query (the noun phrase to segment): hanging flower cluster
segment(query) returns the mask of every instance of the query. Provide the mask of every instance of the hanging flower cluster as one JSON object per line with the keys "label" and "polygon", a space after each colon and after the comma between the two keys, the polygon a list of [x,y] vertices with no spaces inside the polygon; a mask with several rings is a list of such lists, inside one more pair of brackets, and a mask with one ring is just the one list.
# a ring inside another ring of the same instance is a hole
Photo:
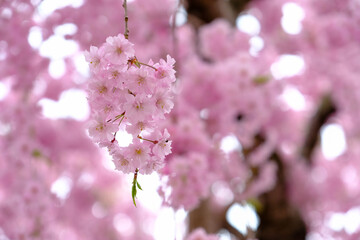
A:
{"label": "hanging flower cluster", "polygon": [[[89,127],[89,134],[96,143],[107,148],[117,169],[125,173],[138,172],[145,174],[149,174],[160,169],[163,165],[165,156],[171,153],[171,143],[168,131],[161,127],[160,121],[165,119],[165,114],[169,113],[173,107],[171,88],[176,79],[173,67],[175,60],[168,55],[166,60],[161,59],[159,63],[154,63],[150,60],[147,64],[137,61],[133,45],[120,33],[118,36],[107,38],[105,43],[99,48],[92,46],[89,52],[85,52],[85,57],[90,66],[91,74],[88,90],[88,100],[91,107],[91,121]],[[119,130],[124,131],[132,135],[132,141],[130,145],[122,148],[117,141],[116,135]]]}

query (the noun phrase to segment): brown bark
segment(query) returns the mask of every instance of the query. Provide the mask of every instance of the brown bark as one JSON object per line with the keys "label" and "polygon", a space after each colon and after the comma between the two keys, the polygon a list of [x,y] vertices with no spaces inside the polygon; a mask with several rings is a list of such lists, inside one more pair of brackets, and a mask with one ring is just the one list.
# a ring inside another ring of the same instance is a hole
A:
{"label": "brown bark", "polygon": [[[302,240],[306,238],[306,226],[298,212],[291,204],[287,196],[287,191],[286,168],[277,154],[276,153],[272,155],[271,160],[275,161],[278,167],[277,178],[277,184],[272,190],[260,196],[260,200],[263,204],[264,210],[259,214],[260,218],[260,225],[257,232],[257,237],[261,240]],[[321,127],[323,126],[332,114],[336,112],[336,108],[330,96],[331,95],[325,95],[321,100],[318,108],[311,119],[308,125],[308,129],[305,135],[304,143],[300,150],[300,154],[310,166],[312,162],[311,157],[314,149],[318,141]]]}
{"label": "brown bark", "polygon": [[228,20],[231,24],[235,25],[235,21],[238,14],[243,11],[251,0],[228,0],[230,1],[224,0],[187,0],[184,5],[187,11],[188,15],[188,21],[196,28],[200,27],[201,25],[209,23],[218,18],[222,18]]}
{"label": "brown bark", "polygon": [[192,210],[189,214],[189,232],[190,232],[197,228],[203,228],[209,233],[216,233],[223,229],[227,230],[229,232],[239,240],[245,240],[246,238],[235,228],[228,223],[226,219],[226,214],[229,208],[231,207],[232,203],[227,206],[220,208],[216,207],[216,208],[212,207],[209,199],[207,199],[202,201],[196,209]]}
{"label": "brown bark", "polygon": [[260,201],[263,206],[263,210],[259,213],[260,223],[257,233],[258,240],[304,240],[306,237],[306,227],[302,218],[294,206],[292,206],[288,199],[285,167],[278,155],[274,153],[271,158],[272,161],[275,161],[278,167],[277,176],[277,182],[275,187],[270,191],[260,196]]}

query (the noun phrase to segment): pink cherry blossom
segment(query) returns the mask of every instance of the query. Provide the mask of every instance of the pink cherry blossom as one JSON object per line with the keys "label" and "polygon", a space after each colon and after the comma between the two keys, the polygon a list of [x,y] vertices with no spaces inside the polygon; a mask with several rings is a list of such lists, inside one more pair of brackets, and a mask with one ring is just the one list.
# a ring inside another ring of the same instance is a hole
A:
{"label": "pink cherry blossom", "polygon": [[155,126],[153,122],[143,121],[138,121],[140,122],[132,123],[131,124],[131,125],[126,126],[126,131],[134,136],[136,136],[140,135],[141,132],[145,131],[150,133],[151,132],[154,130]]}
{"label": "pink cherry blossom", "polygon": [[166,128],[160,138],[156,140],[157,142],[153,148],[152,151],[155,156],[157,156],[162,157],[170,154],[171,152],[171,140],[169,140],[170,136]]}
{"label": "pink cherry blossom", "polygon": [[118,129],[118,127],[116,123],[108,122],[103,116],[99,115],[98,115],[94,117],[94,119],[89,124],[89,134],[94,140],[96,142],[110,141],[113,139],[113,135]]}
{"label": "pink cherry blossom", "polygon": [[128,94],[130,95],[126,95],[127,99],[127,103],[124,105],[124,109],[127,113],[127,117],[132,121],[136,120],[135,119],[139,121],[143,121],[147,119],[150,119],[153,112],[154,107],[153,100],[146,95],[145,94],[133,96],[132,94]]}
{"label": "pink cherry blossom", "polygon": [[137,93],[143,93],[150,94],[152,93],[155,86],[156,86],[152,75],[149,71],[153,71],[155,70],[146,68],[134,69],[134,68],[129,71],[129,75],[127,81],[126,80],[126,85],[130,90],[136,94]]}
{"label": "pink cherry blossom", "polygon": [[143,142],[141,142],[138,140],[134,140],[133,144],[130,145],[127,152],[128,155],[133,161],[132,165],[135,166],[134,171],[135,169],[136,168],[140,168],[141,164],[150,158],[150,149],[149,145]]}
{"label": "pink cherry blossom", "polygon": [[118,65],[126,65],[129,58],[133,56],[134,54],[133,44],[128,41],[122,34],[120,34],[114,37],[109,37],[106,39],[106,43],[104,46],[104,53],[105,57],[110,63]]}
{"label": "pink cherry blossom", "polygon": [[130,156],[128,157],[123,155],[123,154],[119,152],[117,153],[112,153],[113,159],[114,165],[115,163],[115,168],[120,171],[122,171],[125,173],[132,173],[136,167],[134,168],[133,162],[131,162]]}
{"label": "pink cherry blossom", "polygon": [[102,67],[103,63],[103,58],[104,52],[96,47],[91,45],[89,53],[88,51],[85,51],[84,55],[87,62],[89,62],[92,67],[91,69],[96,73],[98,73]]}

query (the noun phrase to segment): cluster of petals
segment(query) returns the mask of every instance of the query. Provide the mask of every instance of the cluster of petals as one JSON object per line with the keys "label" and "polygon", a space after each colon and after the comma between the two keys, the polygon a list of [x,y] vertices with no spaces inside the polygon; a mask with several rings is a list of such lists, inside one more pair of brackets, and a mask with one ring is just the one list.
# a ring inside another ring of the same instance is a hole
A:
{"label": "cluster of petals", "polygon": [[[137,60],[133,44],[121,34],[117,36],[108,37],[103,45],[99,48],[92,46],[89,51],[85,53],[85,57],[90,66],[91,76],[88,86],[88,100],[91,107],[91,120],[89,126],[89,134],[96,143],[108,149],[117,170],[127,173],[134,172],[137,168],[142,173],[148,174],[162,168],[165,156],[171,153],[171,145],[170,136],[167,130],[161,127],[161,122],[173,107],[172,94],[172,86],[175,81],[174,59],[167,55],[166,61],[162,59],[157,63],[152,62],[142,63]],[[116,135],[119,130],[132,135],[132,141],[128,147],[120,147]]]}

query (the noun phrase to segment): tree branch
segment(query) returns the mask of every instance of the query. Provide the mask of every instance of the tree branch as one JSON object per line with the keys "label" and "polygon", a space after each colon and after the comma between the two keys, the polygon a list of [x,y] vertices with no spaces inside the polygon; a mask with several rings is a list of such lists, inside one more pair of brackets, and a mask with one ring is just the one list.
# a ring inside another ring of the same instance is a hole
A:
{"label": "tree branch", "polygon": [[295,207],[290,204],[287,193],[287,186],[285,172],[285,168],[282,161],[277,153],[273,153],[271,160],[275,162],[278,166],[276,186],[270,191],[261,195],[259,199],[263,206],[263,210],[259,213],[260,219],[260,224],[257,233],[258,240],[304,240],[306,237],[306,226],[302,218]]}
{"label": "tree branch", "polygon": [[317,110],[311,119],[306,133],[304,143],[300,150],[300,154],[306,161],[310,166],[312,163],[311,156],[318,140],[321,127],[323,126],[331,115],[336,112],[336,107],[333,102],[330,95],[328,94],[323,97],[319,106]]}
{"label": "tree branch", "polygon": [[235,228],[227,221],[225,221],[223,227],[225,229],[230,233],[235,236],[238,240],[246,240],[247,238],[240,232]]}

